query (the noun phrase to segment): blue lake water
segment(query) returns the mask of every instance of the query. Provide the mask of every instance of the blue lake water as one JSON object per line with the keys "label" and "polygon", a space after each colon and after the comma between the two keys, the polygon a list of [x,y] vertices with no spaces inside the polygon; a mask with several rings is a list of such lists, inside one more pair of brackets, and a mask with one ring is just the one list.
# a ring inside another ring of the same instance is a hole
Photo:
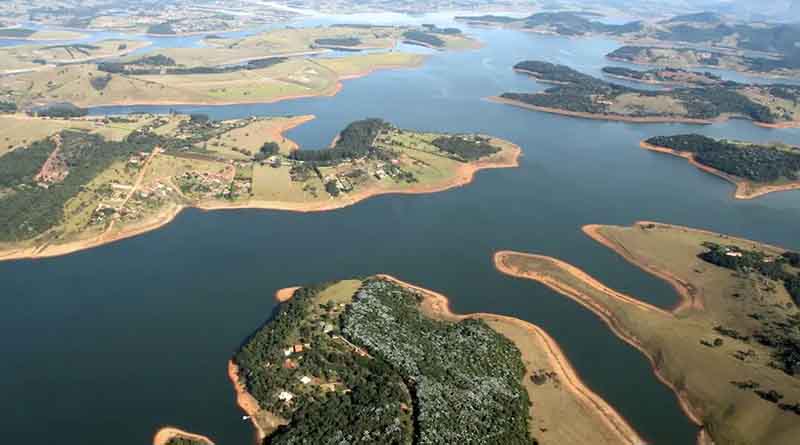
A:
{"label": "blue lake water", "polygon": [[757,141],[779,140],[800,145],[800,131],[763,129],[741,120],[703,127],[678,124],[633,124],[575,119],[539,113],[485,101],[484,97],[507,91],[530,91],[543,87],[510,69],[522,59],[540,59],[567,64],[594,75],[606,64],[603,55],[618,45],[611,40],[546,37],[510,31],[474,29],[486,46],[476,51],[436,53],[419,69],[386,71],[346,82],[340,95],[270,104],[210,107],[108,107],[91,110],[96,114],[181,111],[206,113],[220,119],[259,115],[315,114],[317,119],[287,133],[306,148],[326,147],[341,128],[357,118],[381,117],[401,127],[432,131],[488,133],[518,143],[524,150],[520,168],[480,172],[471,185],[438,194],[376,197],[345,209],[313,214],[261,210],[185,211],[170,225],[142,236],[58,258],[0,263],[3,296],[0,300],[0,430],[9,443],[50,443],[56,437],[65,444],[146,444],[159,426],[169,424],[207,435],[222,445],[250,444],[253,433],[238,411],[226,372],[226,361],[250,333],[267,320],[275,305],[272,292],[282,287],[382,272],[447,294],[458,312],[483,311],[511,315],[540,325],[559,342],[585,382],[621,412],[644,437],[655,444],[693,444],[697,430],[682,413],[672,392],[655,378],[645,357],[613,335],[591,312],[537,284],[502,276],[492,266],[492,253],[505,248],[551,255],[575,264],[611,286],[663,307],[674,305],[677,297],[668,285],[630,265],[580,232],[584,223],[625,224],[644,219],[704,228],[798,249],[797,222],[800,218],[800,191],[775,194],[751,201],[732,200],[732,185],[695,169],[683,160],[641,150],[637,142],[652,135],[687,132]]}

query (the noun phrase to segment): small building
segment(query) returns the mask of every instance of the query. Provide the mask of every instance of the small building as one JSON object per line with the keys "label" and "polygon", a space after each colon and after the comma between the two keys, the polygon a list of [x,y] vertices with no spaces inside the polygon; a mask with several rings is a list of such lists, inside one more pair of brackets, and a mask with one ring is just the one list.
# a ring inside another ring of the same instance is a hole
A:
{"label": "small building", "polygon": [[287,391],[281,391],[278,395],[278,399],[285,402],[289,402],[293,399],[294,395],[291,393]]}
{"label": "small building", "polygon": [[299,379],[302,384],[306,385],[310,383],[311,383],[312,379],[310,377],[306,376],[303,376],[299,378]]}
{"label": "small building", "polygon": [[289,348],[284,349],[284,356],[288,357],[289,356],[293,353],[293,348],[291,347]]}
{"label": "small building", "polygon": [[292,349],[294,353],[302,353],[304,349],[304,345],[300,344],[295,344]]}

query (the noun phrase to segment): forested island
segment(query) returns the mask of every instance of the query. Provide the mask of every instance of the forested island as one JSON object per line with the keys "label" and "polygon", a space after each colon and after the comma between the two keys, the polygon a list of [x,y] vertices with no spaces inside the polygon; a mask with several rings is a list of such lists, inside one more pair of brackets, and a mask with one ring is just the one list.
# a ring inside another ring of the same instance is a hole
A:
{"label": "forested island", "polygon": [[376,195],[391,193],[429,193],[468,184],[477,170],[516,166],[520,148],[508,142],[484,135],[424,133],[400,129],[380,119],[359,120],[345,127],[329,148],[299,150],[296,144],[282,136],[284,131],[311,120],[313,116],[258,118],[215,121],[204,115],[162,115],[138,114],[124,116],[47,119],[16,115],[0,116],[0,121],[15,130],[6,134],[7,146],[0,150],[0,259],[57,255],[102,244],[153,229],[170,221],[184,207],[198,207],[206,209],[251,207],[300,211],[320,211],[344,207]]}
{"label": "forested island", "polygon": [[679,304],[670,312],[609,288],[574,266],[553,258],[513,252],[500,252],[495,257],[496,266],[504,273],[537,281],[572,299],[597,314],[615,333],[647,356],[660,379],[674,390],[688,416],[701,427],[700,443],[744,443],[795,444],[800,428],[800,254],[777,247],[705,231],[651,222],[640,222],[631,227],[593,225],[584,227],[584,232],[633,264],[671,284],[680,296]]}
{"label": "forested island", "polygon": [[[253,334],[231,360],[230,369],[240,403],[258,430],[260,441],[271,444],[313,443],[318,444],[355,443],[428,444],[558,444],[578,438],[582,443],[605,444],[637,444],[642,440],[608,405],[581,384],[554,342],[541,329],[520,320],[488,314],[461,316],[450,313],[446,297],[383,275],[279,291],[282,304],[268,323]],[[576,415],[568,420],[561,415],[566,408]]]}
{"label": "forested island", "polygon": [[569,67],[541,61],[523,61],[514,66],[515,70],[533,77],[539,81],[556,85],[537,94],[505,92],[493,100],[540,111],[594,119],[619,120],[631,122],[678,122],[706,124],[733,117],[749,119],[758,125],[772,127],[790,127],[800,125],[800,87],[791,85],[761,85],[726,82],[710,85],[676,88],[664,91],[640,90],[599,79],[579,72]]}
{"label": "forested island", "polygon": [[683,157],[704,170],[713,173],[736,184],[735,198],[749,199],[773,192],[791,190],[800,188],[800,148],[784,144],[757,144],[745,142],[715,139],[696,134],[685,134],[670,136],[656,136],[642,142],[641,146],[647,149]]}

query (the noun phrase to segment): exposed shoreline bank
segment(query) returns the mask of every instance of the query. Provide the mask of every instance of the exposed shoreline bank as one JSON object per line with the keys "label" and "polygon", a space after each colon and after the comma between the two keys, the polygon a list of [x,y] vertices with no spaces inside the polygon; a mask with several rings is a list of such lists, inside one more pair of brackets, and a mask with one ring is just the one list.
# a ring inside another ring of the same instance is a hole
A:
{"label": "exposed shoreline bank", "polygon": [[616,336],[642,353],[648,360],[655,376],[676,395],[679,404],[687,417],[695,424],[701,428],[697,437],[697,443],[701,444],[706,436],[700,413],[692,406],[687,396],[674,385],[666,379],[662,370],[658,367],[654,358],[635,337],[625,332],[612,314],[585,294],[544,274],[529,271],[521,272],[506,264],[505,258],[509,256],[520,256],[539,260],[548,261],[585,284],[625,303],[634,305],[644,310],[657,312],[667,316],[674,316],[674,314],[611,289],[607,287],[577,267],[552,257],[512,251],[500,251],[495,254],[494,259],[495,267],[502,273],[513,277],[532,280],[542,284],[558,293],[567,297],[594,313],[605,323]]}
{"label": "exposed shoreline bank", "polygon": [[148,219],[141,221],[114,234],[104,233],[90,238],[61,244],[15,248],[11,247],[0,251],[0,261],[41,259],[65,255],[101,246],[143,234],[161,228],[174,220],[184,209],[191,208],[207,211],[252,209],[286,211],[304,213],[330,211],[348,207],[374,197],[385,195],[431,194],[464,186],[472,182],[477,172],[490,169],[518,167],[522,151],[520,147],[508,141],[493,139],[501,142],[505,147],[502,151],[486,159],[460,165],[451,180],[442,184],[424,184],[406,189],[367,189],[348,195],[346,199],[342,199],[311,203],[252,200],[239,203],[224,203],[219,201],[201,202],[194,204],[177,204]]}
{"label": "exposed shoreline bank", "polygon": [[686,159],[690,164],[701,170],[719,177],[731,183],[735,186],[734,198],[744,200],[750,200],[770,193],[800,189],[800,181],[779,185],[758,185],[739,178],[698,162],[695,158],[694,154],[682,152],[665,147],[650,144],[645,141],[640,141],[640,147],[647,150],[672,155]]}
{"label": "exposed shoreline bank", "polygon": [[167,427],[159,428],[153,439],[153,445],[167,445],[172,438],[183,438],[188,439],[208,445],[215,445],[212,440],[205,436],[188,432],[175,427]]}

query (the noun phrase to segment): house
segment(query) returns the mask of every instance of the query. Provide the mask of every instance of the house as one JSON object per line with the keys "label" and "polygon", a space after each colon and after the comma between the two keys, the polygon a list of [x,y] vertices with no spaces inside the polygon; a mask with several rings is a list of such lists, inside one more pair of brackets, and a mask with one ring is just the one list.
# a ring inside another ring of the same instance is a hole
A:
{"label": "house", "polygon": [[303,376],[299,379],[301,383],[305,385],[309,384],[312,380],[310,377],[306,376]]}
{"label": "house", "polygon": [[736,257],[741,257],[744,255],[740,252],[729,251],[725,253],[727,255],[725,256]]}
{"label": "house", "polygon": [[292,348],[293,352],[296,353],[302,353],[304,349],[304,346],[301,344],[295,344]]}
{"label": "house", "polygon": [[289,356],[293,353],[293,348],[291,347],[284,349],[284,356],[288,357]]}
{"label": "house", "polygon": [[281,391],[278,395],[278,399],[285,402],[289,402],[293,399],[294,395],[291,393],[287,391]]}

